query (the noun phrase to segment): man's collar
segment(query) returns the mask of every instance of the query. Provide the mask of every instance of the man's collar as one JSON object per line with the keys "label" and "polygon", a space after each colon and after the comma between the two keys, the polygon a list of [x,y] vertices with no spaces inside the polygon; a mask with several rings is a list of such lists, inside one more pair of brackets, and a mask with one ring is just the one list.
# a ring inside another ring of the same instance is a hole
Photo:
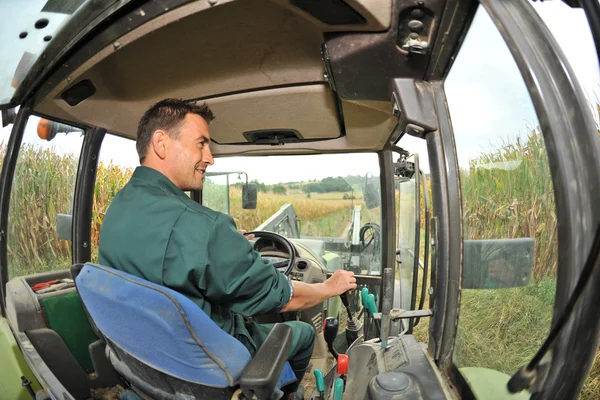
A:
{"label": "man's collar", "polygon": [[137,179],[146,181],[158,186],[175,195],[187,198],[189,197],[180,189],[168,178],[163,174],[157,170],[149,167],[143,166],[137,166],[132,176],[132,179]]}

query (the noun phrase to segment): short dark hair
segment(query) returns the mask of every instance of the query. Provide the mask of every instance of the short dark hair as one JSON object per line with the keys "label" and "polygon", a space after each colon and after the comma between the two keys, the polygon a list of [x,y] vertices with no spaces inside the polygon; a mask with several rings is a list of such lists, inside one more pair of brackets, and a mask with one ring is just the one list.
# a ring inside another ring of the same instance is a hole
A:
{"label": "short dark hair", "polygon": [[214,118],[214,114],[206,103],[200,104],[190,101],[169,98],[158,102],[150,107],[144,114],[140,120],[137,131],[136,148],[141,163],[145,158],[154,132],[159,129],[166,131],[172,139],[177,139],[179,135],[179,128],[183,122],[187,114],[195,114],[201,116],[209,124]]}

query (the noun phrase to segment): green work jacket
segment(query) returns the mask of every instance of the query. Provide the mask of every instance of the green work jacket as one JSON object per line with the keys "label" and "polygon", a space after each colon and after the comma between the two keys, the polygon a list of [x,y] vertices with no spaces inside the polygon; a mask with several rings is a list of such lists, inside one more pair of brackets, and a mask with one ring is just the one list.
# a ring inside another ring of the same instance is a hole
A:
{"label": "green work jacket", "polygon": [[279,312],[291,298],[291,286],[288,279],[255,251],[248,240],[238,232],[235,223],[231,217],[204,207],[191,199],[164,175],[153,169],[141,166],[136,169],[130,181],[116,195],[105,215],[100,235],[99,256],[100,264],[118,269],[172,289],[185,295],[201,308],[220,328],[244,342],[253,355],[256,350],[256,344],[250,334],[243,317],[275,312]]}

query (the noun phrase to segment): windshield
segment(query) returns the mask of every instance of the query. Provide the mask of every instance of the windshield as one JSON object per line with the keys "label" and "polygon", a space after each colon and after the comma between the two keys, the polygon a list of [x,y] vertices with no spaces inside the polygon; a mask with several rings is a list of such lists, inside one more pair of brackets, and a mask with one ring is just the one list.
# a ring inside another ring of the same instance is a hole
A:
{"label": "windshield", "polygon": [[[0,37],[2,37],[2,50],[0,54],[0,62],[3,67],[0,71],[0,104],[9,103],[15,91],[19,86],[35,62],[62,27],[69,21],[74,14],[86,2],[82,0],[24,0],[17,2],[4,1],[0,2],[0,14],[3,20],[0,24]],[[102,10],[98,8],[98,13]]]}
{"label": "windshield", "polygon": [[[205,181],[203,191],[203,204],[223,212],[227,212],[227,206],[239,229],[248,231],[257,230],[273,231],[306,246],[325,259],[335,259],[339,266],[359,274],[372,275],[381,273],[380,250],[381,199],[379,181],[379,163],[377,155],[373,153],[353,154],[251,157],[233,157],[216,160]],[[246,182],[246,173],[249,181],[257,185],[256,209],[242,209],[243,186]],[[225,188],[229,185],[229,198]],[[236,171],[225,175],[218,173]]]}

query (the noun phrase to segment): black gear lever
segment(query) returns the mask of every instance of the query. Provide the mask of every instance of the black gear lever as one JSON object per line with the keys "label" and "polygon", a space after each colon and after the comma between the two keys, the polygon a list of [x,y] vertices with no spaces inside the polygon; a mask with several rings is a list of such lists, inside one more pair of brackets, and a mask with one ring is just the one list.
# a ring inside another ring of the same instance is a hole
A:
{"label": "black gear lever", "polygon": [[340,295],[341,300],[345,307],[348,315],[348,319],[353,319],[349,305],[349,291],[346,291]]}
{"label": "black gear lever", "polygon": [[348,315],[346,327],[346,336],[347,346],[350,347],[358,338],[360,334],[360,330],[362,329],[362,322],[354,317],[349,306],[349,291],[348,291],[341,294],[340,297],[346,309]]}
{"label": "black gear lever", "polygon": [[329,351],[334,357],[337,361],[338,355],[336,350],[334,349],[333,344],[338,332],[339,324],[338,319],[334,317],[327,317],[325,320],[324,334],[324,338],[328,346]]}

